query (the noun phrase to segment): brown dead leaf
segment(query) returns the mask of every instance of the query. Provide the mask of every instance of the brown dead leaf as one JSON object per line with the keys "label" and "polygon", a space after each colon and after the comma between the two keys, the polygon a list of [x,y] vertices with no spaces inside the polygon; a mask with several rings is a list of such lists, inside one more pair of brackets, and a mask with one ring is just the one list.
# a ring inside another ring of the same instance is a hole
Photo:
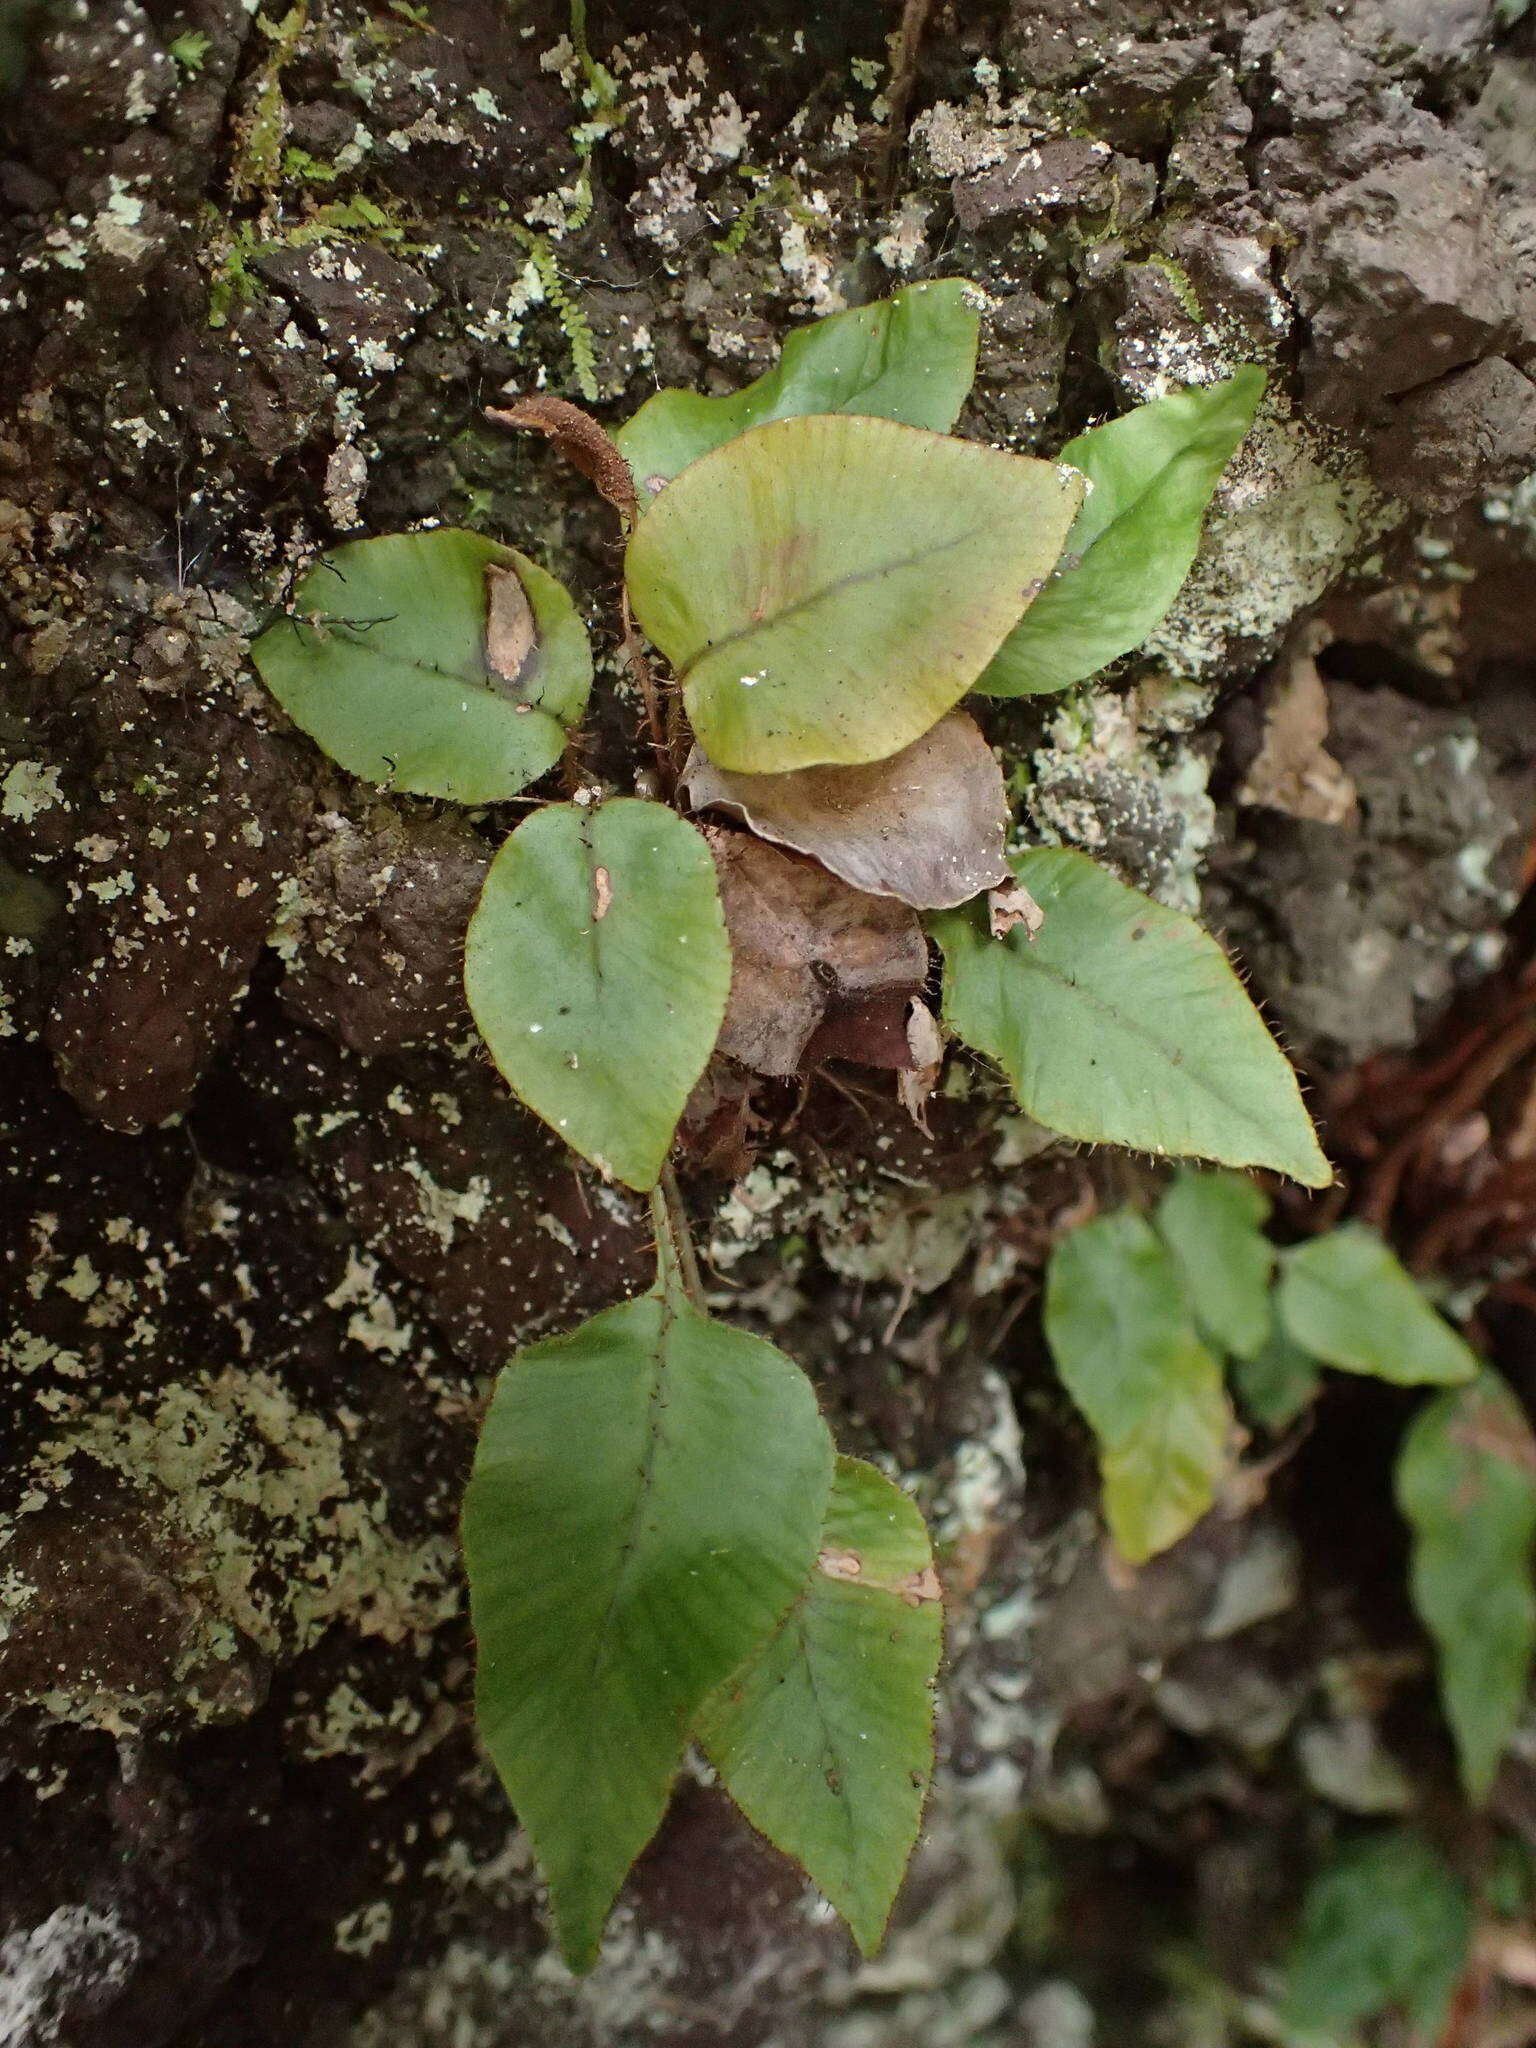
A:
{"label": "brown dead leaf", "polygon": [[1000,767],[973,719],[956,710],[916,742],[885,760],[852,767],[816,767],[772,776],[737,774],[718,769],[696,745],[684,770],[683,785],[694,810],[719,809],[736,815],[761,837],[810,856],[856,888],[922,908],[952,908],[1007,877],[1003,850],[1009,811]]}
{"label": "brown dead leaf", "polygon": [[485,570],[487,597],[486,653],[488,666],[508,682],[516,682],[536,648],[537,634],[534,613],[519,576],[513,568],[491,564]]}
{"label": "brown dead leaf", "polygon": [[1332,825],[1348,824],[1357,814],[1356,792],[1349,776],[1324,746],[1330,721],[1326,686],[1316,664],[1316,656],[1329,641],[1329,629],[1315,620],[1298,632],[1276,662],[1265,687],[1263,732],[1260,746],[1237,793],[1238,802],[1283,812],[1296,818]]}
{"label": "brown dead leaf", "polygon": [[509,409],[489,408],[486,416],[499,425],[541,432],[555,444],[562,456],[583,474],[628,524],[637,516],[637,495],[630,467],[598,421],[581,408],[562,398],[540,394],[519,398]]}
{"label": "brown dead leaf", "polygon": [[760,1073],[784,1076],[820,1059],[837,1057],[899,1067],[909,1066],[907,1008],[928,977],[927,945],[915,913],[904,905],[851,888],[814,862],[786,853],[744,832],[705,828],[714,856],[733,957],[731,993],[717,1049]]}
{"label": "brown dead leaf", "polygon": [[756,1161],[755,1140],[768,1124],[752,1107],[753,1080],[739,1066],[724,1058],[712,1057],[690,1096],[678,1129],[678,1141],[695,1169],[735,1182],[745,1177]]}
{"label": "brown dead leaf", "polygon": [[1024,926],[1026,940],[1032,942],[1044,924],[1045,914],[1033,897],[1013,876],[988,892],[988,912],[991,937],[1001,939],[1018,926]]}

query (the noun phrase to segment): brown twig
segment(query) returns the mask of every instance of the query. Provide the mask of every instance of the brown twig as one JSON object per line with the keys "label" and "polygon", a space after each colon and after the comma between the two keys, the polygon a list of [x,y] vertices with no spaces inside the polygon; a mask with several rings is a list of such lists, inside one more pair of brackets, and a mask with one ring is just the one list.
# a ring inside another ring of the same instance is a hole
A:
{"label": "brown twig", "polygon": [[652,1211],[659,1243],[664,1240],[666,1249],[675,1263],[685,1296],[700,1311],[706,1307],[703,1280],[680,1187],[673,1167],[669,1161],[664,1166],[657,1186],[652,1195]]}
{"label": "brown twig", "polygon": [[1536,1050],[1536,1017],[1530,1014],[1528,996],[1522,1011],[1482,1044],[1477,1056],[1462,1062],[1458,1081],[1390,1147],[1371,1172],[1358,1210],[1363,1218],[1384,1230],[1396,1202],[1403,1178],[1414,1161],[1422,1157],[1435,1137],[1477,1106],[1496,1081],[1530,1051]]}

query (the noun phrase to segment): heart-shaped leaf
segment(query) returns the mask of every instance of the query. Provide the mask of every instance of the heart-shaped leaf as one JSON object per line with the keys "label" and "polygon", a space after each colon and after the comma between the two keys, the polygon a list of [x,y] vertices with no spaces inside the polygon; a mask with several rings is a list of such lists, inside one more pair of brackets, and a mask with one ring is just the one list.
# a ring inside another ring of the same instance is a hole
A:
{"label": "heart-shaped leaf", "polygon": [[584,1157],[634,1188],[654,1186],[690,1091],[709,1058],[724,1015],[731,976],[730,953],[709,849],[697,830],[657,803],[621,798],[598,806],[554,805],[535,813],[504,843],[491,866],[465,942],[465,987],[470,1007],[497,1067],[517,1095]]}
{"label": "heart-shaped leaf", "polygon": [[927,1533],[918,1509],[888,1480],[863,1461],[839,1458],[816,1567],[777,1629],[708,1701],[697,1725],[698,1740],[752,1825],[798,1862],[848,1922],[866,1956],[877,1949],[917,1834],[933,1757],[933,1686],[942,1647],[942,1607]]}
{"label": "heart-shaped leaf", "polygon": [[748,431],[690,466],[657,500],[629,541],[625,570],[637,618],[683,679],[689,716],[711,762],[726,770],[760,773],[880,760],[924,735],[968,688],[1053,564],[1080,501],[1081,479],[1054,465],[883,420],[821,415],[783,420]]}
{"label": "heart-shaped leaf", "polygon": [[903,287],[883,301],[825,318],[789,336],[776,366],[739,392],[711,397],[684,390],[662,390],[646,401],[614,438],[633,472],[642,502],[694,460],[751,427],[804,414],[847,413],[881,417],[942,433],[953,426],[974,379],[979,327],[972,286],[960,279],[941,279]]}
{"label": "heart-shaped leaf", "polygon": [[818,767],[777,775],[742,775],[719,769],[696,747],[682,781],[694,810],[719,809],[738,815],[759,836],[809,856],[856,888],[922,908],[954,907],[1004,879],[1008,872],[1003,850],[1010,814],[1001,770],[978,726],[966,713],[955,710],[909,747],[881,761],[854,767]]}
{"label": "heart-shaped leaf", "polygon": [[1324,1365],[1404,1385],[1455,1384],[1471,1379],[1479,1368],[1476,1354],[1437,1312],[1376,1231],[1354,1221],[1283,1253],[1276,1303],[1281,1322],[1292,1340]]}
{"label": "heart-shaped leaf", "polygon": [[1063,565],[1005,641],[976,686],[990,695],[1009,696],[1055,691],[1085,678],[1145,641],[1171,607],[1195,559],[1207,506],[1223,471],[1248,432],[1266,381],[1262,370],[1248,365],[1223,382],[1153,400],[1070,441],[1059,458],[1091,479],[1092,488],[1068,538]]}
{"label": "heart-shaped leaf", "polygon": [[670,1289],[605,1312],[573,1333],[529,1348],[500,1377],[479,1444],[463,1517],[477,1662],[478,1726],[548,1879],[562,1949],[574,1969],[593,1963],[604,1919],[629,1866],[659,1824],[694,1716],[706,1698],[769,1635],[801,1589],[815,1556],[832,1475],[832,1445],[805,1375],[771,1345],[696,1313]]}
{"label": "heart-shaped leaf", "polygon": [[[348,772],[393,789],[468,803],[494,802],[514,795],[555,765],[586,705],[594,670],[585,630],[564,587],[526,557],[471,531],[442,529],[352,542],[332,552],[306,574],[294,591],[293,616],[277,621],[254,642],[250,653],[265,683],[295,723]],[[528,603],[531,644],[515,677],[497,672],[488,657],[488,575],[514,572]]]}
{"label": "heart-shaped leaf", "polygon": [[1304,1109],[1294,1074],[1216,942],[1190,919],[1156,903],[1073,850],[1035,849],[1014,857],[1015,876],[1045,915],[1032,943],[1024,926],[994,940],[982,906],[936,915],[929,926],[946,954],[945,1016],[962,1038],[1002,1065],[1024,1110],[1037,1121],[1074,1139],[1119,1144],[1162,1155],[1205,1157],[1233,1166],[1270,1166],[1310,1186],[1326,1185],[1332,1176]]}
{"label": "heart-shaped leaf", "polygon": [[1047,1277],[1045,1330],[1062,1383],[1098,1437],[1106,1519],[1117,1548],[1132,1563],[1142,1562],[1178,1541],[1209,1508],[1227,1461],[1232,1418],[1218,1361],[1199,1339],[1172,1260],[1144,1218],[1125,1208],[1074,1230],[1055,1248]]}
{"label": "heart-shaped leaf", "polygon": [[1156,1212],[1156,1227],[1172,1253],[1202,1332],[1217,1346],[1239,1358],[1251,1359],[1262,1350],[1271,1331],[1270,1285],[1276,1254],[1262,1227],[1271,1209],[1267,1195],[1251,1180],[1233,1173],[1180,1170]]}
{"label": "heart-shaped leaf", "polygon": [[1414,1533],[1410,1585],[1415,1607],[1438,1646],[1441,1697],[1456,1740],[1467,1795],[1483,1802],[1525,1705],[1536,1639],[1536,1588],[1533,1584],[1532,1550],[1536,1537],[1536,1440],[1517,1401],[1497,1374],[1485,1369],[1469,1385],[1437,1396],[1414,1418],[1397,1459],[1395,1483],[1398,1502]]}

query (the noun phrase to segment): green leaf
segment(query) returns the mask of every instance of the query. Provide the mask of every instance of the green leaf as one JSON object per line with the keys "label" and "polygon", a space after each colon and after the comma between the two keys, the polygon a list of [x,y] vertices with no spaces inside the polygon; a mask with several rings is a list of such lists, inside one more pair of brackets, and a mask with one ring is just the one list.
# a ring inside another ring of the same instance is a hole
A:
{"label": "green leaf", "polygon": [[1128,1560],[1139,1564],[1179,1540],[1209,1508],[1226,1462],[1231,1417],[1218,1361],[1197,1336],[1176,1268],[1144,1217],[1124,1208],[1072,1231],[1057,1247],[1050,1262],[1045,1301],[1045,1330],[1060,1378],[1099,1440],[1105,1515],[1116,1546]]}
{"label": "green leaf", "polygon": [[659,498],[628,542],[626,573],[636,615],[680,675],[695,732],[713,764],[728,771],[770,772],[883,759],[928,732],[969,687],[1054,561],[1080,500],[1081,480],[1054,465],[879,419],[817,414],[755,427],[691,465]]}
{"label": "green leaf", "polygon": [[1045,914],[1043,927],[1031,944],[1021,926],[1000,941],[991,937],[984,903],[931,917],[929,928],[946,955],[944,1016],[961,1038],[1002,1065],[1023,1108],[1034,1120],[1076,1140],[1116,1143],[1160,1155],[1205,1157],[1232,1166],[1270,1166],[1310,1186],[1326,1185],[1332,1176],[1303,1106],[1294,1074],[1216,942],[1191,920],[1128,888],[1079,852],[1046,848],[1014,857],[1014,872]]}
{"label": "green leaf", "polygon": [[469,1005],[496,1065],[515,1093],[583,1156],[635,1189],[655,1185],[688,1095],[707,1062],[723,1019],[731,974],[730,952],[709,848],[699,832],[658,803],[619,798],[597,806],[553,805],[532,815],[502,846],[490,868],[465,944],[465,984]]}
{"label": "green leaf", "polygon": [[1468,1893],[1429,1844],[1405,1829],[1363,1837],[1340,1851],[1308,1888],[1299,1934],[1290,1959],[1281,2018],[1299,2048],[1332,2048],[1362,2022],[1390,2010],[1405,2013],[1417,2033],[1416,2048],[1429,2048],[1438,2039],[1469,1956],[1474,1917]]}
{"label": "green leaf", "polygon": [[1366,1225],[1353,1221],[1282,1254],[1276,1304],[1282,1323],[1293,1341],[1325,1365],[1403,1385],[1460,1383],[1473,1377],[1479,1367],[1475,1353],[1437,1312],[1379,1235]]}
{"label": "green leaf", "polygon": [[1398,1505],[1414,1531],[1410,1586],[1415,1607],[1437,1646],[1441,1697],[1456,1740],[1465,1789],[1476,1804],[1485,1800],[1524,1705],[1536,1643],[1536,1595],[1532,1575],[1532,1550],[1536,1537],[1536,1440],[1511,1390],[1486,1368],[1470,1385],[1435,1397],[1416,1416],[1399,1453],[1395,1478]]}
{"label": "green leaf", "polygon": [[841,1457],[837,1465],[817,1566],[778,1629],[708,1701],[697,1727],[698,1739],[752,1825],[798,1862],[847,1921],[866,1956],[878,1947],[915,1840],[933,1760],[933,1684],[942,1647],[942,1612],[927,1533],[918,1509],[888,1480],[862,1461]]}
{"label": "green leaf", "polygon": [[659,1824],[693,1719],[705,1699],[769,1635],[798,1593],[815,1556],[832,1473],[832,1446],[806,1376],[773,1346],[696,1313],[669,1290],[608,1310],[572,1334],[530,1347],[500,1376],[477,1452],[463,1520],[477,1658],[477,1711],[481,1733],[544,1870],[564,1955],[577,1970],[594,1962],[604,1919],[628,1868]]}
{"label": "green leaf", "polygon": [[1288,1427],[1316,1397],[1322,1379],[1315,1361],[1289,1338],[1283,1328],[1275,1325],[1262,1349],[1252,1358],[1235,1357],[1229,1372],[1243,1409],[1266,1429],[1276,1433]]}
{"label": "green leaf", "polygon": [[[294,617],[280,619],[254,642],[250,652],[262,679],[290,717],[346,771],[381,785],[467,804],[499,801],[516,794],[555,765],[584,710],[593,676],[586,632],[564,587],[525,556],[469,531],[441,529],[353,542],[335,550],[307,573],[294,591]],[[532,610],[538,644],[514,680],[499,678],[486,662],[487,571],[515,570]]]}
{"label": "green leaf", "polygon": [[1174,1258],[1201,1331],[1214,1345],[1240,1358],[1252,1358],[1262,1350],[1271,1328],[1269,1289],[1275,1261],[1274,1249],[1262,1231],[1271,1206],[1267,1197],[1251,1179],[1229,1172],[1194,1172],[1181,1168],[1155,1214],[1157,1227]]}
{"label": "green leaf", "polygon": [[828,317],[794,333],[785,342],[778,365],[741,390],[713,398],[684,390],[663,390],[647,400],[614,437],[635,478],[642,503],[691,462],[752,427],[794,415],[846,413],[880,417],[942,433],[953,427],[975,375],[979,322],[971,301],[975,288],[959,278],[903,286],[886,300]]}
{"label": "green leaf", "polygon": [[1065,564],[1005,641],[976,686],[997,697],[1049,692],[1082,680],[1146,640],[1176,599],[1198,550],[1205,510],[1226,465],[1246,436],[1265,385],[1264,371],[1249,365],[1218,385],[1188,389],[1147,403],[1120,418],[1087,431],[1063,447],[1059,459],[1086,474],[1093,486],[1068,539]]}

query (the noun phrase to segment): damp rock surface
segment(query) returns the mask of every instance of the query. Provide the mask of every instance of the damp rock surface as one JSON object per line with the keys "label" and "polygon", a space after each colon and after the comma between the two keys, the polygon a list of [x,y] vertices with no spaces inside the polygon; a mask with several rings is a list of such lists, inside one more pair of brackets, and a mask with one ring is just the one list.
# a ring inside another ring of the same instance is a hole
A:
{"label": "damp rock surface", "polygon": [[[558,572],[595,628],[600,673],[581,766],[632,788],[638,709],[617,679],[612,520],[547,445],[483,424],[508,389],[578,397],[614,424],[662,384],[725,392],[764,369],[795,325],[936,274],[972,278],[985,305],[978,381],[959,431],[1036,454],[1144,398],[1260,361],[1271,382],[1254,434],[1221,486],[1189,586],[1149,644],[1084,693],[980,708],[1029,839],[1077,846],[1222,931],[1315,1081],[1415,1042],[1492,965],[1528,871],[1536,766],[1529,590],[1536,547],[1534,17],[1472,1],[1027,1],[933,8],[909,73],[892,73],[890,7],[590,6],[585,31],[617,98],[604,109],[564,4],[60,0],[0,29],[0,667],[0,2043],[22,2048],[1066,2048],[1239,2040],[1232,1988],[1264,1998],[1310,1844],[1448,1778],[1390,1529],[1361,1538],[1361,1488],[1384,1489],[1399,1414],[1343,1397],[1264,1499],[1232,1502],[1133,1582],[1102,1551],[1091,1448],[1053,1379],[1038,1325],[1040,1271],[1062,1227],[1147,1185],[1137,1162],[1080,1156],[1018,1116],[989,1074],[954,1059],[918,1126],[880,1068],[844,1060],[766,1081],[720,1061],[694,1111],[685,1176],[715,1304],[805,1363],[842,1444],[904,1478],[937,1530],[952,1607],[937,1792],[887,1952],[870,1964],[696,1769],[625,1892],[600,1969],[576,1984],[551,1953],[532,1859],[472,1735],[472,1655],[457,1556],[457,1505],[491,1378],[512,1350],[648,1283],[648,1221],[511,1102],[475,1041],[459,990],[461,936],[487,861],[522,809],[460,815],[341,777],[263,693],[243,650],[335,536],[439,521],[498,534]],[[1253,772],[1306,663],[1285,775]],[[1529,1763],[1501,1809],[1532,1839]]]}

